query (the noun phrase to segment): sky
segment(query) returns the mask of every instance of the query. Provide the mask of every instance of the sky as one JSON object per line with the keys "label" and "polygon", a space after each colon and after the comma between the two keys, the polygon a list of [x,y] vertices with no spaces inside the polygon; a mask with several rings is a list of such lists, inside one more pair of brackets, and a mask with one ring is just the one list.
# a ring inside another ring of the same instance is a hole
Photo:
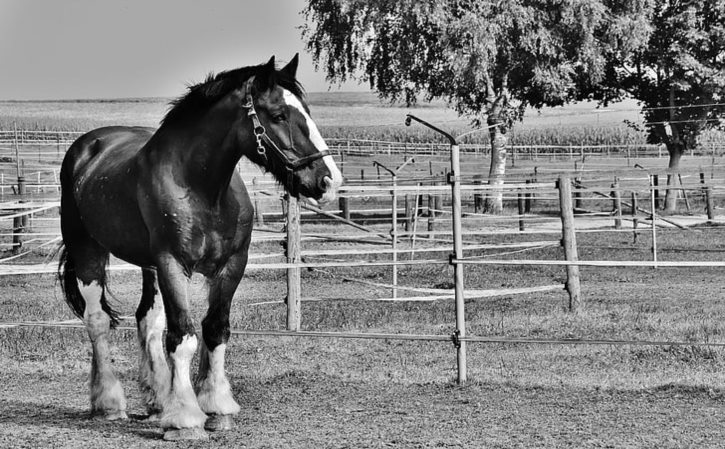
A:
{"label": "sky", "polygon": [[203,81],[208,73],[263,63],[273,55],[283,64],[300,52],[298,78],[308,92],[366,90],[366,86],[353,81],[341,86],[327,84],[323,73],[315,72],[311,58],[305,51],[299,27],[305,22],[300,12],[305,6],[304,0],[0,0],[0,100],[83,99],[151,97],[177,97],[188,84]]}

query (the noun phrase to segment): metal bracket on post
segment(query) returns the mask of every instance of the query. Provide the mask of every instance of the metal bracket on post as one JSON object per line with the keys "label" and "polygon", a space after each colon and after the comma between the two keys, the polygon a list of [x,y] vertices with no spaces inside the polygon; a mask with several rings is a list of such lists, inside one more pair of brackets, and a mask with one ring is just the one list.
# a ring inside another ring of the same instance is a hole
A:
{"label": "metal bracket on post", "polygon": [[457,349],[460,348],[462,343],[461,338],[460,331],[456,329],[451,336],[451,339],[453,344]]}

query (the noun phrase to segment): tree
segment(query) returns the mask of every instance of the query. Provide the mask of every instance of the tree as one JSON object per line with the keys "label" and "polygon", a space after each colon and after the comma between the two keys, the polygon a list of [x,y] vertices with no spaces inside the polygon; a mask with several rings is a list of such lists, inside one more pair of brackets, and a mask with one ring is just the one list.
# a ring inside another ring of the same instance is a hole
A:
{"label": "tree", "polygon": [[[604,77],[606,54],[616,52],[623,54],[644,43],[648,29],[642,19],[647,11],[646,2],[628,1],[631,7],[610,8],[606,0],[569,1],[565,0],[490,0],[309,0],[304,12],[308,23],[303,27],[303,36],[317,66],[324,68],[329,81],[341,82],[351,78],[365,80],[383,98],[413,104],[421,97],[427,100],[443,98],[459,113],[473,118],[474,123],[487,125],[492,149],[489,183],[495,185],[503,184],[506,160],[507,133],[514,121],[520,120],[526,107],[559,106],[577,97],[577,82],[587,81],[588,85],[594,85]],[[486,210],[499,214],[502,209],[502,195],[500,191],[487,198]]]}
{"label": "tree", "polygon": [[[647,44],[629,53],[628,57],[611,53],[607,55],[605,76],[598,85],[590,84],[588,80],[583,81],[580,92],[582,96],[606,102],[615,101],[628,96],[640,100],[649,143],[665,144],[669,154],[668,187],[676,184],[680,160],[685,151],[695,148],[699,136],[706,129],[721,126],[721,118],[725,108],[722,103],[725,99],[725,3],[721,0],[659,0],[646,17],[651,29]],[[678,190],[668,189],[665,202],[665,212],[675,212]]]}

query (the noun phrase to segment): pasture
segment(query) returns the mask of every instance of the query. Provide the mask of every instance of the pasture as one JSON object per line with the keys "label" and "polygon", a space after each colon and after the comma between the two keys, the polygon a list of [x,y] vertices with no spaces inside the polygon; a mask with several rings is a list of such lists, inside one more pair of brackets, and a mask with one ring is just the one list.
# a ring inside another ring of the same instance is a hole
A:
{"label": "pasture", "polygon": [[[577,314],[568,313],[564,288],[550,291],[471,298],[465,303],[468,335],[521,340],[546,340],[550,343],[468,344],[469,383],[456,386],[455,351],[451,342],[233,335],[228,352],[227,372],[243,412],[235,418],[235,430],[188,447],[516,447],[528,448],[637,447],[719,447],[724,436],[721,425],[725,393],[725,334],[722,268],[581,267],[582,293],[587,306]],[[48,327],[0,325],[0,378],[4,385],[0,399],[0,441],[4,447],[158,447],[163,432],[140,418],[144,411],[137,388],[137,343],[133,319],[127,319],[113,335],[115,366],[127,392],[131,419],[122,423],[108,423],[88,418],[87,390],[90,350],[85,330],[61,325],[74,322],[52,273],[1,277],[0,314],[4,323],[33,322],[55,323]],[[454,329],[454,301],[375,301],[390,297],[391,267],[361,266],[302,270],[302,331],[450,335]],[[721,261],[725,245],[725,230],[716,219],[706,226],[697,173],[702,166],[709,182],[722,186],[720,156],[682,159],[690,173],[683,176],[690,193],[687,218],[698,226],[661,228],[656,235],[660,261]],[[464,198],[466,242],[495,245],[559,240],[558,220],[554,198],[541,194],[526,221],[528,232],[517,232],[516,197],[508,197],[504,217],[476,217],[471,195]],[[542,180],[577,168],[590,190],[606,190],[616,172],[634,190],[646,188],[646,175],[635,164],[656,172],[666,165],[666,159],[591,158],[585,161],[568,157],[542,160],[519,159],[508,173],[523,180],[536,170]],[[260,268],[249,271],[235,297],[231,328],[241,331],[285,329],[285,271]],[[652,235],[643,221],[636,235],[628,221],[620,232],[613,229],[611,216],[581,228],[577,236],[580,260],[651,261]],[[309,261],[388,260],[389,254],[374,254],[383,245],[309,237],[316,234],[352,236],[359,241],[365,234],[331,222],[319,220],[303,224],[303,255]],[[563,284],[566,270],[556,266],[466,265],[465,289],[493,290]],[[404,288],[450,289],[453,269],[445,262],[398,267],[398,284]],[[131,317],[140,292],[140,272],[112,271],[110,287],[122,315]],[[257,231],[252,254],[267,262],[280,261],[279,223],[271,213]],[[346,173],[351,185],[389,185],[390,179],[376,173],[369,156],[345,156]],[[479,249],[474,254],[502,259],[562,260],[562,248],[549,244],[521,250]],[[446,156],[420,156],[407,176],[412,186],[423,173],[434,177],[446,169]],[[361,117],[382,125],[387,116],[403,118],[405,112],[366,104],[348,121],[353,128]],[[364,195],[350,199],[354,210],[390,208],[389,197]],[[486,168],[486,155],[469,155],[464,161],[466,177]],[[389,218],[353,217],[378,233],[390,232]],[[586,194],[585,209],[609,212],[611,200]],[[414,113],[437,120],[458,120],[439,108],[422,108]],[[313,111],[333,123],[336,106],[320,103]],[[446,239],[450,225],[443,216],[433,226],[439,238]],[[27,255],[26,263],[41,263],[50,251],[45,249]],[[324,255],[325,251],[366,249],[370,254]],[[401,163],[401,157],[382,155],[373,157],[390,166]],[[204,286],[195,277],[190,284],[192,295],[201,297]],[[438,248],[420,233],[417,248]],[[193,314],[201,319],[205,305],[195,300]],[[599,341],[583,345],[561,344],[573,340]],[[54,192],[34,192],[30,194],[47,200]],[[270,210],[280,202],[274,195],[268,201]],[[53,163],[40,156],[37,168]],[[2,167],[11,175],[15,167],[9,162]],[[716,211],[723,205],[722,197],[716,197]],[[365,169],[365,182],[356,176]],[[414,257],[401,251],[401,260]],[[450,248],[438,254],[444,260]]]}

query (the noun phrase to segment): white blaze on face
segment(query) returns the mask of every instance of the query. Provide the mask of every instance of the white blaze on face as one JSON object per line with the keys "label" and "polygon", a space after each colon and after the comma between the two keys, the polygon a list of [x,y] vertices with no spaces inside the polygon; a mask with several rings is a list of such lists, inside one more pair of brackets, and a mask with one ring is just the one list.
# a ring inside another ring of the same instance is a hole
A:
{"label": "white blaze on face", "polygon": [[[316,148],[320,151],[327,150],[328,147],[321,135],[315,123],[309,115],[300,101],[294,94],[285,89],[283,93],[284,100],[287,105],[294,108],[300,112],[305,119],[309,133],[309,138]],[[323,156],[323,160],[327,166],[330,173],[330,177],[325,177],[325,181],[327,188],[319,202],[326,203],[334,200],[338,189],[342,184],[343,178],[341,173],[336,165],[331,155]]]}

